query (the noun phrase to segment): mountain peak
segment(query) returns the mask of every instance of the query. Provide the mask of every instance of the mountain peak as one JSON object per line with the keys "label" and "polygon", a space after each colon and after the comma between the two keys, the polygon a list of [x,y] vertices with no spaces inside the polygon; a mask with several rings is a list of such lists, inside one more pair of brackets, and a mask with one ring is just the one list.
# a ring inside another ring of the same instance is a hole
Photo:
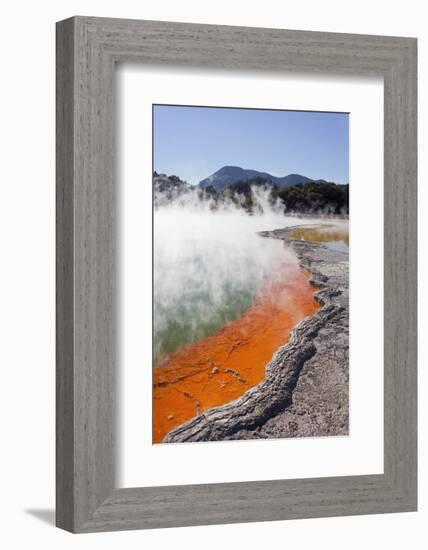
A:
{"label": "mountain peak", "polygon": [[239,170],[243,170],[241,167],[232,165],[225,165],[216,172],[216,173],[221,172]]}
{"label": "mountain peak", "polygon": [[247,169],[237,166],[225,165],[208,177],[200,181],[199,185],[204,188],[212,185],[217,191],[221,191],[239,181],[246,181],[257,178],[262,178],[268,180],[277,185],[281,188],[293,186],[299,183],[304,183],[312,180],[302,175],[296,174],[292,174],[282,177],[277,177],[265,172],[260,172],[256,170]]}

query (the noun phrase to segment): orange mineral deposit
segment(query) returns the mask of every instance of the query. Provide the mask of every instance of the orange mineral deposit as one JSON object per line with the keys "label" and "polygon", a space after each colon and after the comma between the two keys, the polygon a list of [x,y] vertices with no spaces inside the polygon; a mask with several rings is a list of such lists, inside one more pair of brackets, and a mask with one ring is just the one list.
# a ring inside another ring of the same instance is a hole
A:
{"label": "orange mineral deposit", "polygon": [[232,401],[260,382],[265,377],[265,369],[275,351],[286,343],[293,328],[301,321],[315,312],[319,306],[314,297],[316,290],[309,282],[309,274],[297,266],[283,276],[280,275],[265,285],[252,307],[236,319],[225,326],[215,334],[186,347],[168,356],[160,367],[154,368],[153,381],[153,443],[161,442],[167,433],[179,425],[208,409]]}

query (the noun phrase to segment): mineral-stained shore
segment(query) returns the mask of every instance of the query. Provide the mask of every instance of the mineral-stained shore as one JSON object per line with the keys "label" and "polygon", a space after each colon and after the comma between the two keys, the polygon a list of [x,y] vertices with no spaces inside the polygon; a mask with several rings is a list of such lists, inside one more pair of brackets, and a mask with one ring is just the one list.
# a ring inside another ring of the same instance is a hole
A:
{"label": "mineral-stained shore", "polygon": [[257,385],[264,379],[266,367],[276,350],[287,342],[294,327],[301,321],[315,312],[320,306],[313,297],[318,290],[309,284],[310,274],[291,261],[288,255],[284,255],[284,263],[279,265],[259,289],[250,308],[214,333],[165,357],[160,365],[153,369],[153,443],[161,443],[167,433],[201,413],[239,398],[249,389]]}
{"label": "mineral-stained shore", "polygon": [[328,248],[322,244],[291,239],[288,228],[261,233],[264,237],[284,240],[286,246],[291,246],[297,255],[300,266],[311,273],[311,283],[320,289],[314,297],[323,305],[315,314],[303,320],[293,330],[287,343],[278,349],[267,366],[264,380],[234,401],[204,412],[176,428],[166,435],[164,442],[181,442],[244,439],[255,439],[347,435],[349,430],[349,314],[348,255]]}

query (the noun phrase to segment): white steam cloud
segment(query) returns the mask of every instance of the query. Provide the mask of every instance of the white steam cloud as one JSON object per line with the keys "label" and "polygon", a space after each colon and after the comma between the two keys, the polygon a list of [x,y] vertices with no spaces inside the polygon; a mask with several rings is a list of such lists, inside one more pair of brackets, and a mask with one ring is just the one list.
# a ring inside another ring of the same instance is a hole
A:
{"label": "white steam cloud", "polygon": [[249,214],[232,202],[218,206],[209,201],[200,201],[194,192],[187,194],[170,203],[155,209],[154,220],[154,337],[156,364],[160,364],[161,357],[216,331],[250,307],[263,283],[277,275],[282,277],[287,276],[287,270],[296,268],[297,261],[292,252],[285,248],[283,241],[261,237],[257,232],[297,225],[314,223],[314,220],[286,217],[275,204],[270,204],[268,190],[253,189],[253,200],[256,205],[255,214]]}

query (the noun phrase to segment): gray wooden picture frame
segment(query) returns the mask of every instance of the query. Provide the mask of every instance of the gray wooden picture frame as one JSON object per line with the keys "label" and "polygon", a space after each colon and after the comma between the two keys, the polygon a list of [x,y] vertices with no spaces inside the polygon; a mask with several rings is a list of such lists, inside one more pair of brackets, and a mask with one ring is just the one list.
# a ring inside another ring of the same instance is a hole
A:
{"label": "gray wooden picture frame", "polygon": [[[416,216],[417,164],[417,41],[413,38],[360,35],[82,17],[74,17],[57,23],[57,371],[56,526],[74,532],[87,532],[362,514],[414,511],[417,506],[416,270],[417,266]],[[115,452],[114,407],[115,385],[115,213],[114,150],[114,71],[116,62],[213,67],[259,72],[308,71],[384,76],[384,342],[384,474],[343,477],[117,489],[114,484]]]}

